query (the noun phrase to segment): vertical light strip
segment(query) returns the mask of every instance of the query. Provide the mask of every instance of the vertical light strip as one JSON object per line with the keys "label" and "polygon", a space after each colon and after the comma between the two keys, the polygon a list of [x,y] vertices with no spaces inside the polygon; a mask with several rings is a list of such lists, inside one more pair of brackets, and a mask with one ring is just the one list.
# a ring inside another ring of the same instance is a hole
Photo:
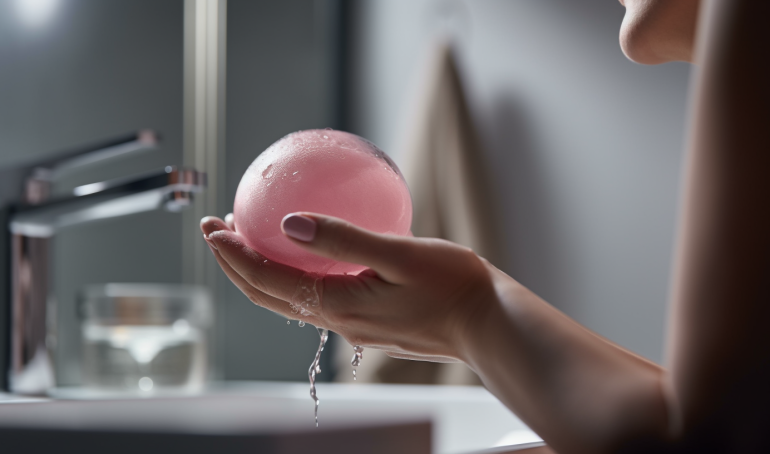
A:
{"label": "vertical light strip", "polygon": [[207,286],[214,298],[217,332],[212,335],[214,355],[219,351],[222,317],[220,317],[222,287],[217,281],[220,275],[217,264],[202,237],[199,228],[199,221],[203,216],[210,215],[224,216],[227,211],[224,206],[225,132],[226,32],[227,0],[184,0],[184,165],[207,173],[208,183],[206,191],[197,197],[192,208],[183,213],[182,252],[183,282]]}

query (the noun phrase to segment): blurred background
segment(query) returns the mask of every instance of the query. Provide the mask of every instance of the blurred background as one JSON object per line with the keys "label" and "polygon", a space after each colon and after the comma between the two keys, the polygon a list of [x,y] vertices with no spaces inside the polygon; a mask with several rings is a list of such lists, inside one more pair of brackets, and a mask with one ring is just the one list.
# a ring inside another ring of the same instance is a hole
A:
{"label": "blurred background", "polygon": [[[487,184],[487,196],[477,202],[488,207],[497,233],[489,253],[499,267],[563,311],[600,334],[656,362],[661,361],[683,137],[689,68],[682,63],[647,68],[625,60],[616,40],[624,9],[614,0],[292,0],[270,1],[227,0],[221,38],[218,142],[206,152],[216,155],[216,212],[205,213],[223,216],[229,212],[241,175],[259,153],[285,134],[302,129],[331,127],[351,131],[373,141],[419,181],[418,167],[410,166],[415,154],[415,125],[424,124],[436,97],[426,96],[448,68],[460,79],[451,95],[461,100],[463,128],[473,131],[474,145],[460,150]],[[185,13],[191,0],[0,0],[0,203],[5,206],[20,200],[23,174],[34,163],[97,141],[148,128],[162,134],[161,143],[153,150],[92,165],[57,180],[55,190],[63,194],[77,186],[190,162],[185,151],[186,62]],[[191,248],[206,247],[196,233],[198,219],[157,209],[60,230],[52,241],[50,296],[57,309],[56,375],[59,386],[82,383],[78,295],[86,285],[131,282],[174,284],[196,282],[185,269]],[[218,272],[202,282],[210,284],[215,319],[211,347],[215,378],[229,380],[305,380],[319,337],[312,327],[287,326],[283,319],[253,305]],[[342,362],[327,354],[319,381],[350,375],[341,365],[353,354],[333,335]],[[3,352],[8,350],[9,304],[3,308]],[[436,43],[449,43],[449,64],[433,64],[447,49]]]}

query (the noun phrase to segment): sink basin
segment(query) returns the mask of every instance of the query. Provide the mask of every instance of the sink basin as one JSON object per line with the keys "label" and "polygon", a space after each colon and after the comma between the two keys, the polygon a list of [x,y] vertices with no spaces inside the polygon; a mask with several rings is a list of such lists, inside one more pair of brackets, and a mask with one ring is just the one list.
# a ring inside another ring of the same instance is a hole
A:
{"label": "sink basin", "polygon": [[[496,447],[498,452],[508,452],[504,448],[543,446],[542,439],[533,432],[517,417],[484,388],[477,386],[444,386],[353,384],[320,383],[317,388],[320,401],[319,418],[322,424],[326,412],[361,412],[371,415],[403,412],[407,415],[427,415],[433,423],[433,452],[437,454],[461,454],[477,452]],[[307,420],[312,422],[312,403],[306,383],[276,383],[230,382],[221,390],[228,393],[267,396],[280,396],[284,399],[295,400],[307,408]]]}
{"label": "sink basin", "polygon": [[5,447],[10,436],[23,445],[25,452],[38,452],[30,448],[30,440],[36,440],[48,454],[54,445],[43,442],[77,443],[82,453],[101,452],[106,449],[115,454],[115,448],[132,446],[131,452],[208,452],[234,452],[287,453],[291,452],[350,453],[458,454],[476,452],[511,452],[519,448],[541,446],[542,442],[520,420],[482,387],[345,384],[319,384],[319,428],[315,428],[312,403],[306,383],[229,382],[214,386],[201,396],[191,397],[156,396],[152,398],[76,401],[93,399],[94,394],[81,389],[61,389],[56,392],[57,401],[0,405],[0,436]]}

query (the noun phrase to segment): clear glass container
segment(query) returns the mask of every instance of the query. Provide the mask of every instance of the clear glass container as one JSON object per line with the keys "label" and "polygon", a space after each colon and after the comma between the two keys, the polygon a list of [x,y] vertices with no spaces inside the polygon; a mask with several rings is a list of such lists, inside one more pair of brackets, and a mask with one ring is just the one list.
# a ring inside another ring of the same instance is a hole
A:
{"label": "clear glass container", "polygon": [[204,386],[208,373],[207,346],[212,316],[211,297],[205,288],[185,285],[150,284],[105,284],[88,286],[81,292],[80,307],[81,314],[83,386],[94,391],[115,391],[140,394],[153,394],[167,392],[197,392]]}

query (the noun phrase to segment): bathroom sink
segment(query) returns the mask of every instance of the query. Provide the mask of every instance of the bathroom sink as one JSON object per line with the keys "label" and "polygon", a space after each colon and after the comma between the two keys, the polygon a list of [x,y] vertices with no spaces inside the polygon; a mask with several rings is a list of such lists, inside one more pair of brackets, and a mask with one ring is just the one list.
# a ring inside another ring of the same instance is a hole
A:
{"label": "bathroom sink", "polygon": [[[374,416],[378,413],[399,412],[428,415],[433,423],[433,452],[437,454],[460,454],[480,452],[491,448],[516,445],[520,447],[542,445],[542,439],[533,432],[517,417],[484,388],[479,386],[382,385],[374,384],[344,384],[322,383],[317,386],[320,400],[319,418],[322,423],[326,411],[335,412],[360,411]],[[312,404],[308,392],[308,385],[304,383],[280,383],[230,382],[221,390],[226,393],[272,396],[280,395],[285,399],[296,400],[310,411]],[[507,452],[504,448],[495,450],[499,452]]]}
{"label": "bathroom sink", "polygon": [[521,448],[542,445],[539,438],[482,387],[341,384],[319,383],[319,428],[315,427],[312,402],[306,383],[248,382],[228,382],[213,386],[204,395],[193,397],[156,396],[149,398],[94,400],[94,394],[78,389],[60,389],[55,392],[56,400],[33,403],[9,403],[0,405],[0,438],[5,446],[14,442],[26,453],[47,452],[60,445],[77,446],[80,453],[101,452],[175,452],[259,452],[264,454],[297,452],[330,453],[351,453],[456,454],[476,452],[509,452]]}
{"label": "bathroom sink", "polygon": [[35,403],[46,402],[51,399],[47,399],[32,397],[21,396],[7,393],[0,392],[0,404],[13,403]]}

